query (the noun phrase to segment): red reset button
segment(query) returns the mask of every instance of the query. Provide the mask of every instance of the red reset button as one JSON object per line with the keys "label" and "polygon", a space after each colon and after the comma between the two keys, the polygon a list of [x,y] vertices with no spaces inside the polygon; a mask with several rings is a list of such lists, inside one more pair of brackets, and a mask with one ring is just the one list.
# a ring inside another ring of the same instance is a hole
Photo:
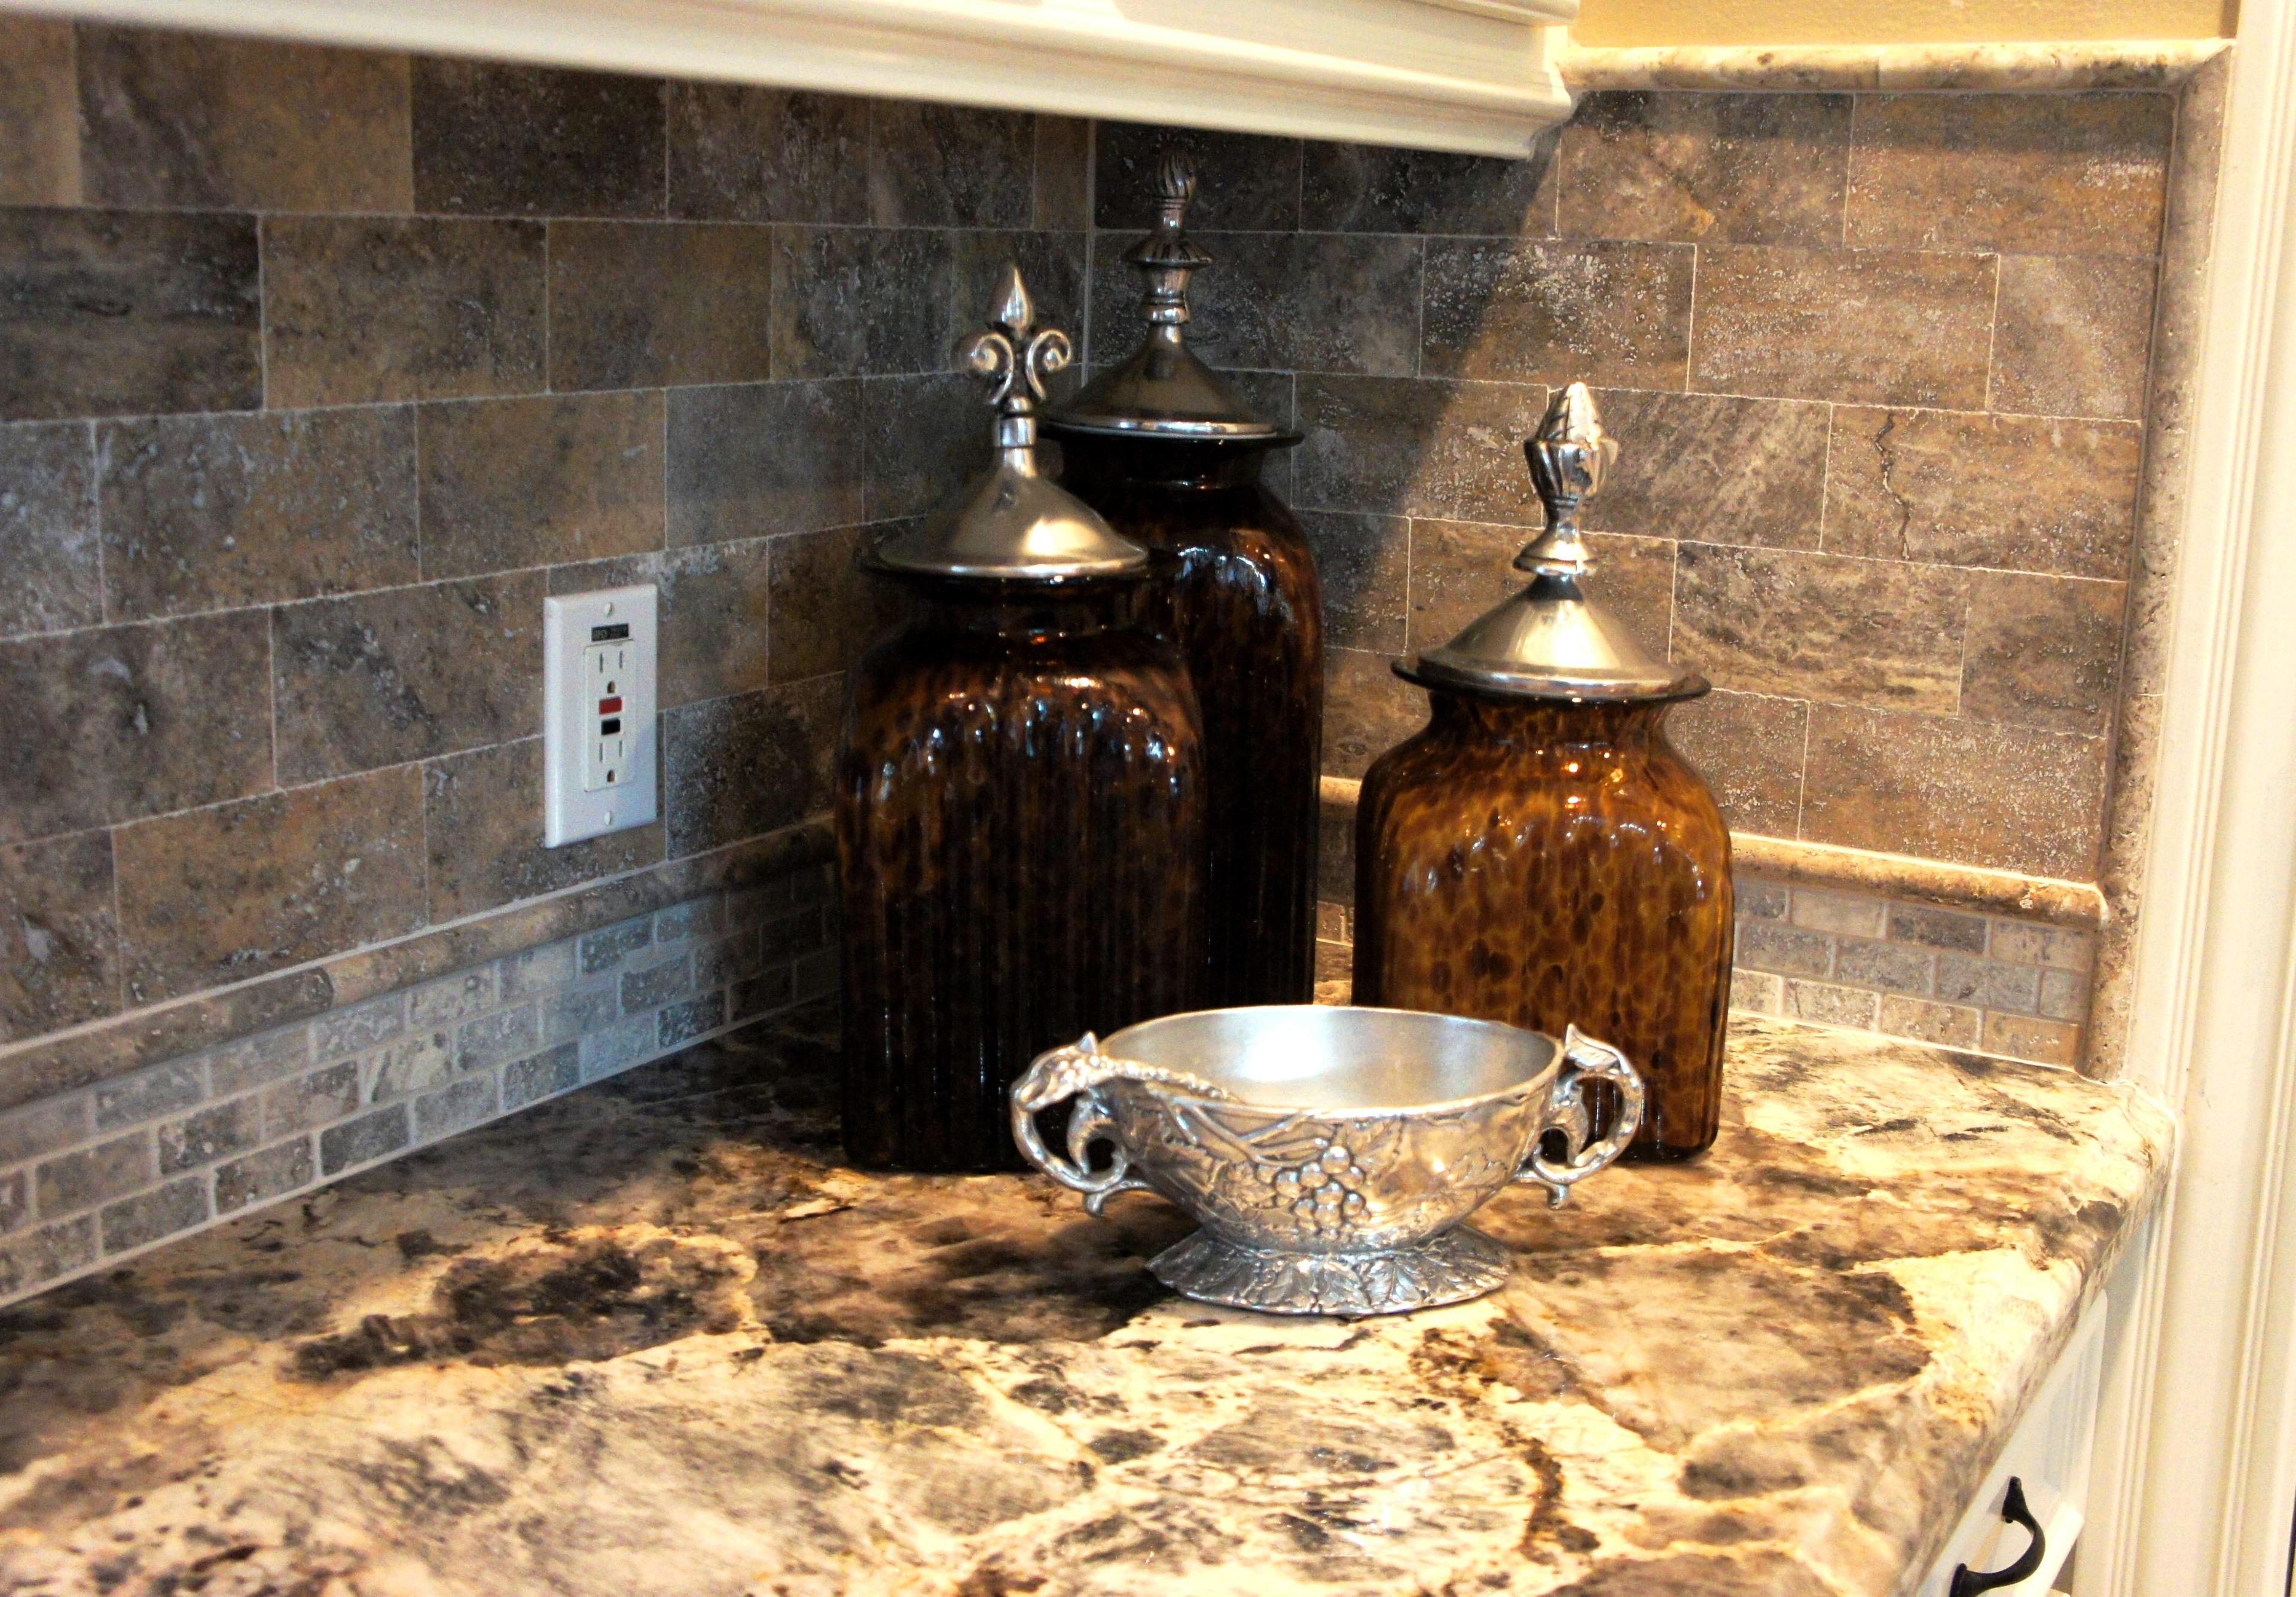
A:
{"label": "red reset button", "polygon": [[598,713],[602,716],[618,715],[624,706],[620,697],[611,697],[600,700],[598,703]]}

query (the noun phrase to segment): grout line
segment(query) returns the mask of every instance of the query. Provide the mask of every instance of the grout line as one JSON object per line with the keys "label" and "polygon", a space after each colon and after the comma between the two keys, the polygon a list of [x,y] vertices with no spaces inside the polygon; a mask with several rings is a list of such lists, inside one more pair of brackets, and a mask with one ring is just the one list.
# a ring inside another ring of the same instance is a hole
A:
{"label": "grout line", "polygon": [[264,610],[266,652],[264,672],[264,687],[269,716],[268,733],[270,745],[271,791],[280,791],[278,707],[276,647],[277,614],[275,608],[266,607]]}
{"label": "grout line", "polygon": [[1693,384],[1699,272],[1702,252],[1701,246],[1694,242],[1690,245],[1691,263],[1691,278],[1688,307],[1685,315],[1685,357],[1682,393],[1696,392]]}
{"label": "grout line", "polygon": [[[1994,296],[1988,323],[1988,357],[1986,368],[1985,412],[1990,414],[1996,384],[1996,364],[2000,308],[2001,283],[2005,258],[2001,252],[1996,251],[1990,255],[1994,264]],[[2144,422],[2139,419],[2138,425],[2143,428]]]}

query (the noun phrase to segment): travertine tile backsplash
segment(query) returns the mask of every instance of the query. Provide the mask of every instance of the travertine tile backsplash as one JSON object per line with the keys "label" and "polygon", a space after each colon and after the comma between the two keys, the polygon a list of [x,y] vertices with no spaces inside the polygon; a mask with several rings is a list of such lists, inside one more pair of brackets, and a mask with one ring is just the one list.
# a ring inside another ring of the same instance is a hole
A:
{"label": "travertine tile backsplash", "polygon": [[[1329,768],[1349,775],[1418,723],[1419,698],[1386,668],[1496,600],[1536,506],[1518,449],[1557,381],[1588,380],[1626,453],[1593,517],[1606,596],[1722,690],[1677,719],[1741,829],[2082,879],[2095,876],[2118,708],[2152,291],[2176,101],[2165,94],[1600,94],[1522,163],[980,111],[0,19],[0,659],[16,757],[0,766],[0,1036],[13,1045],[771,832],[820,807],[842,671],[884,609],[851,565],[870,529],[925,511],[985,453],[985,413],[947,356],[1008,255],[1097,363],[1133,344],[1136,289],[1119,257],[1145,219],[1147,176],[1168,138],[1197,149],[1204,187],[1191,225],[1220,263],[1199,280],[1197,346],[1305,439],[1275,471],[1314,535],[1332,611]],[[542,595],[637,579],[662,584],[663,821],[554,852],[539,848],[538,620]]]}

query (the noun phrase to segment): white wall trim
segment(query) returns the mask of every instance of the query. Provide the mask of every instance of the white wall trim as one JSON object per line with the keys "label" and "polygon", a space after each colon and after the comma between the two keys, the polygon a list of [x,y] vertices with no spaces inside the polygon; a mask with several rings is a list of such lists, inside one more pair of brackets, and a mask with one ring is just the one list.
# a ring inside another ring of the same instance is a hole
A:
{"label": "white wall trim", "polygon": [[2180,1109],[2184,1127],[2177,1169],[2104,1406],[2096,1516],[2077,1564],[2076,1597],[2282,1597],[2292,1505],[2296,1506],[2291,1337],[2296,1335],[2296,1259],[2283,1244],[2296,1192],[2286,1147],[2296,1102],[2296,315],[2292,168],[2296,168],[2296,10],[2288,0],[2246,0],[2234,60],[2166,703],[2165,727],[2128,1057],[2131,1078]]}

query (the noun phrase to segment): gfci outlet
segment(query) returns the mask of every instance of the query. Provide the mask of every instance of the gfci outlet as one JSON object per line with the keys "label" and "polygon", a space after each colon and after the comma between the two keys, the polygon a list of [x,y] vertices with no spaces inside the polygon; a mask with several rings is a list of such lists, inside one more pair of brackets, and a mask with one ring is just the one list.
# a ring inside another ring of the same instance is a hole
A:
{"label": "gfci outlet", "polygon": [[657,588],[651,584],[545,598],[545,845],[553,848],[653,822],[657,816],[658,726],[656,693]]}

